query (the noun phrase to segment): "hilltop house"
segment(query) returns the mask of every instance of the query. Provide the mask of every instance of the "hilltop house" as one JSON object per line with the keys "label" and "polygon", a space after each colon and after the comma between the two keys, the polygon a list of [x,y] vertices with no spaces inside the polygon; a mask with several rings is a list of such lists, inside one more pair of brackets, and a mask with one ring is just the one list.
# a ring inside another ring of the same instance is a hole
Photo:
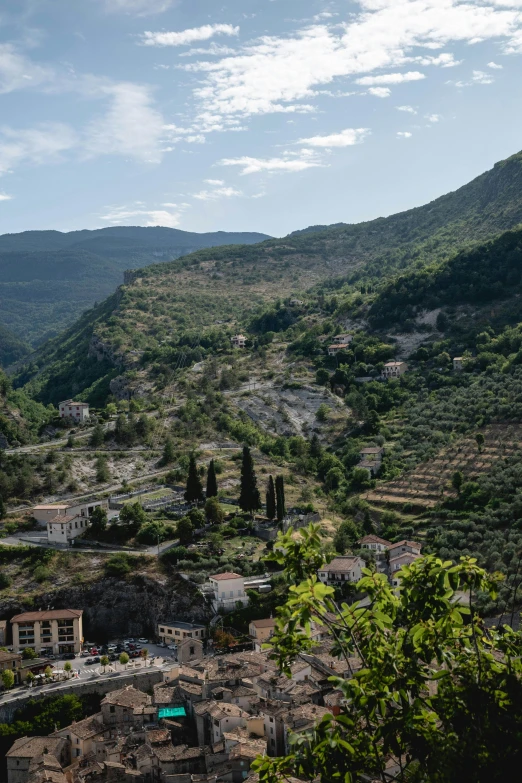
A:
{"label": "hilltop house", "polygon": [[333,338],[333,343],[328,346],[328,355],[333,356],[337,354],[337,352],[348,349],[352,340],[353,340],[353,336],[349,334],[341,334],[343,335],[338,335]]}
{"label": "hilltop house", "polygon": [[242,349],[245,348],[246,344],[246,338],[245,336],[241,334],[236,334],[238,335],[234,335],[231,339],[231,342],[232,346],[238,348]]}
{"label": "hilltop house", "polygon": [[74,505],[62,504],[47,504],[37,505],[33,508],[32,515],[40,527],[45,527],[51,520],[55,520],[58,516],[63,517],[67,516],[72,517],[90,518],[95,508],[99,506],[106,509],[108,508],[108,500],[98,500]]}
{"label": "hilltop house", "polygon": [[421,557],[421,545],[413,541],[404,540],[389,546],[389,569],[390,579],[394,587],[398,587],[400,583],[400,576],[399,572],[403,565],[409,565]]}
{"label": "hilltop house", "polygon": [[47,539],[49,543],[67,545],[75,538],[83,534],[89,526],[89,520],[78,515],[74,516],[70,515],[57,515],[47,522]]}
{"label": "hilltop house", "polygon": [[337,585],[345,583],[355,583],[361,579],[362,575],[362,570],[366,565],[365,561],[360,557],[348,556],[337,556],[330,563],[321,567],[318,571],[318,577],[320,581],[329,585]]}
{"label": "hilltop house", "polygon": [[382,372],[381,377],[385,379],[394,378],[398,378],[407,371],[408,365],[404,362],[390,361],[385,364]]}
{"label": "hilltop house", "polygon": [[389,548],[393,546],[391,543],[373,534],[365,536],[358,541],[359,546],[379,554],[384,554]]}
{"label": "hilltop house", "polygon": [[89,403],[76,402],[72,400],[67,400],[59,403],[59,414],[60,418],[72,418],[76,423],[81,423],[89,419],[90,415],[89,410]]}
{"label": "hilltop house", "polygon": [[13,646],[15,650],[31,648],[38,653],[43,649],[50,649],[53,654],[76,653],[80,652],[83,641],[83,635],[82,620],[83,610],[71,609],[26,612],[15,616],[11,619],[13,638]]}
{"label": "hilltop house", "polygon": [[226,572],[209,576],[209,584],[211,589],[212,605],[215,612],[222,608],[225,611],[232,611],[237,608],[238,603],[242,606],[246,606],[249,601],[248,597],[245,591],[243,576],[233,572]]}

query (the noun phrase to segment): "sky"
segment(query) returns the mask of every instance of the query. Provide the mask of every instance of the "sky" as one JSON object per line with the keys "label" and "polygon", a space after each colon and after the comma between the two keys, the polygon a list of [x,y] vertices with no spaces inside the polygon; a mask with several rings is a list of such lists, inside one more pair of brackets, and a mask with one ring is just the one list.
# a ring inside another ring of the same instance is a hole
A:
{"label": "sky", "polygon": [[522,148],[522,0],[127,0],[3,0],[0,6],[0,233],[37,229],[73,230],[118,225],[162,225],[192,231],[260,231],[277,237],[310,225],[363,221],[418,206],[460,186]]}

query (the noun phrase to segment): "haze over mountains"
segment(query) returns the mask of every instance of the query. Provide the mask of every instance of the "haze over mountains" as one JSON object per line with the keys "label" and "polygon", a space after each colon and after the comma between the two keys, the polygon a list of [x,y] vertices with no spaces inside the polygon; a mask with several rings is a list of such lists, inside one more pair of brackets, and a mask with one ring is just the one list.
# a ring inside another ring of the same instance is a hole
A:
{"label": "haze over mountains", "polygon": [[[220,245],[248,244],[268,239],[267,235],[253,232],[218,232],[198,234],[165,227],[133,227],[118,226],[94,230],[87,230],[64,233],[57,231],[30,231],[0,236],[0,322],[20,339],[34,345],[54,335],[74,321],[82,311],[108,296],[123,280],[123,272],[165,260],[170,260],[202,248]],[[2,358],[2,336],[0,336],[0,363],[13,361],[12,350]]]}

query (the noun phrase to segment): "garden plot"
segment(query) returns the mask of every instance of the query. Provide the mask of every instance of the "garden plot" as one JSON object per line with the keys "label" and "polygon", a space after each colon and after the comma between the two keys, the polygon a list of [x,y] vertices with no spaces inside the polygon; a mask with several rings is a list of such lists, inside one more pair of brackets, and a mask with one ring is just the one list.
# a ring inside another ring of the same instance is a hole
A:
{"label": "garden plot", "polygon": [[264,429],[274,434],[290,436],[295,435],[305,435],[318,426],[317,412],[323,403],[330,408],[331,412],[344,407],[342,401],[316,387],[303,386],[299,388],[272,388],[264,389],[260,392],[252,391],[247,394],[234,398],[236,405],[240,408],[255,422]]}
{"label": "garden plot", "polygon": [[381,505],[402,505],[410,502],[416,507],[429,509],[445,499],[457,495],[450,482],[455,471],[461,471],[466,481],[488,471],[498,461],[514,456],[520,449],[520,441],[522,434],[522,424],[494,424],[483,431],[485,442],[480,450],[474,437],[470,436],[458,441],[429,462],[422,463],[413,470],[396,480],[380,484],[364,496],[371,503]]}

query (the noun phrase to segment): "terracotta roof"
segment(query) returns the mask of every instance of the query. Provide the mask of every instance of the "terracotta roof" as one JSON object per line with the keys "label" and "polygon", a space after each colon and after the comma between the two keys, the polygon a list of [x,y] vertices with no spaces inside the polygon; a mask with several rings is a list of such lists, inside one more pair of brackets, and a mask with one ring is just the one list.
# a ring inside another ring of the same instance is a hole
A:
{"label": "terracotta roof", "polygon": [[372,543],[376,543],[384,545],[388,547],[392,547],[393,546],[390,542],[372,534],[365,536],[359,540],[358,544]]}
{"label": "terracotta roof", "polygon": [[331,573],[341,573],[351,569],[356,565],[360,565],[361,559],[357,557],[345,556],[340,556],[335,558],[328,564],[321,567],[318,571],[325,571]]}
{"label": "terracotta roof", "polygon": [[74,515],[58,515],[48,520],[49,523],[54,524],[66,524],[80,518],[84,519],[78,514]]}
{"label": "terracotta roof", "polygon": [[22,659],[22,655],[1,650],[0,651],[0,663],[8,661],[12,661],[14,660],[20,662]]}
{"label": "terracotta roof", "polygon": [[102,722],[101,712],[77,722],[74,722],[64,729],[59,730],[60,735],[63,735],[64,731],[70,732],[81,739],[87,739],[102,733],[107,729]]}
{"label": "terracotta roof", "polygon": [[224,572],[224,573],[212,575],[208,578],[218,581],[223,580],[242,578],[242,576],[236,573],[232,572]]}
{"label": "terracotta roof", "polygon": [[70,506],[62,504],[45,504],[41,505],[37,505],[32,509],[35,510],[49,510],[68,509]]}
{"label": "terracotta roof", "polygon": [[59,752],[64,742],[63,738],[41,737],[23,737],[16,740],[6,754],[6,757],[23,758],[34,758],[46,753],[51,753],[54,755],[57,750]]}
{"label": "terracotta roof", "polygon": [[402,541],[395,543],[390,544],[390,550],[394,549],[401,546],[408,546],[417,550],[420,551],[423,546],[419,543],[414,541],[402,540]]}
{"label": "terracotta roof", "polygon": [[392,361],[385,363],[384,367],[398,367],[404,364],[405,364],[405,362],[399,361]]}
{"label": "terracotta roof", "polygon": [[151,745],[168,742],[170,741],[170,732],[165,729],[153,729],[146,732],[146,738]]}
{"label": "terracotta roof", "polygon": [[242,710],[238,705],[207,700],[193,706],[194,712],[199,715],[203,715],[207,713],[216,719],[221,719],[229,717],[248,717],[247,713]]}
{"label": "terracotta roof", "polygon": [[132,686],[127,686],[127,687],[107,693],[101,703],[115,704],[119,706],[134,707],[143,707],[151,704],[151,698],[148,694],[136,689]]}
{"label": "terracotta roof", "polygon": [[252,620],[250,624],[255,626],[257,628],[270,628],[275,626],[275,619],[271,618],[266,618],[268,619]]}
{"label": "terracotta roof", "polygon": [[83,613],[83,610],[75,609],[62,609],[60,610],[39,611],[27,612],[14,616],[11,620],[12,623],[28,622],[40,620],[76,619],[81,617]]}
{"label": "terracotta roof", "polygon": [[81,402],[77,402],[72,400],[67,400],[60,402],[59,405],[67,405],[79,407],[89,407],[88,403]]}

